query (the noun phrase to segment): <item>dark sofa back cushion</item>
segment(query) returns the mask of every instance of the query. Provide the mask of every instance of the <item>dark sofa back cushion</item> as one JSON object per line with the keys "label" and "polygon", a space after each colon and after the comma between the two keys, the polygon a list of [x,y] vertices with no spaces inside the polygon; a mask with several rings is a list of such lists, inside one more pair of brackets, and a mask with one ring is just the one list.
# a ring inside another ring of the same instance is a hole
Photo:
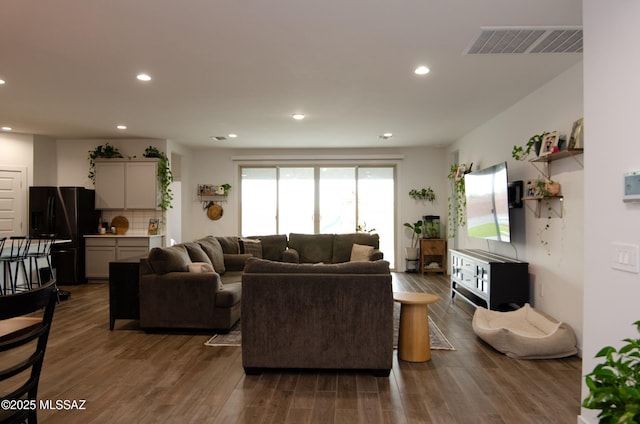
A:
{"label": "dark sofa back cushion", "polygon": [[350,234],[336,234],[334,237],[332,263],[339,263],[350,261],[353,244],[372,246],[375,249],[379,249],[379,234],[357,233],[352,233]]}
{"label": "dark sofa back cushion", "polygon": [[215,238],[217,239],[221,246],[223,253],[228,254],[237,254],[241,253],[239,247],[238,236],[216,236]]}
{"label": "dark sofa back cushion", "polygon": [[266,273],[295,273],[318,274],[390,274],[389,262],[381,260],[377,261],[359,262],[348,262],[336,264],[297,264],[273,261],[256,258],[248,258],[244,271],[245,274]]}
{"label": "dark sofa back cushion", "polygon": [[334,234],[304,234],[290,233],[288,247],[294,249],[299,252],[299,263],[332,263],[333,247]]}
{"label": "dark sofa back cushion", "polygon": [[224,255],[221,244],[216,237],[212,236],[208,236],[206,237],[195,241],[199,244],[210,259],[216,272],[222,274],[226,271],[224,261]]}
{"label": "dark sofa back cushion", "polygon": [[262,245],[262,258],[275,261],[283,261],[282,253],[287,249],[287,235],[268,235],[266,236],[256,236],[246,237],[248,238],[260,240]]}
{"label": "dark sofa back cushion", "polygon": [[198,243],[192,242],[186,242],[182,244],[184,245],[190,258],[191,262],[203,262],[208,264],[213,265],[209,257]]}
{"label": "dark sofa back cushion", "polygon": [[184,272],[188,271],[188,266],[191,262],[190,258],[184,245],[180,244],[171,247],[159,248],[152,248],[148,256],[148,263],[156,274],[165,274],[171,272]]}

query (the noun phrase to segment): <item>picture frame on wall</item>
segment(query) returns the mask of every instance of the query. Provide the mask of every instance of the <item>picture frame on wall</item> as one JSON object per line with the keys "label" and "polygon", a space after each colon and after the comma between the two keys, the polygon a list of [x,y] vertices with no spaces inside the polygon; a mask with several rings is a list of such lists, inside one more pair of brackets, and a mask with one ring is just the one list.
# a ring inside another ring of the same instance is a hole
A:
{"label": "picture frame on wall", "polygon": [[548,134],[543,138],[541,147],[539,155],[540,157],[548,155],[558,150],[559,136],[558,131],[553,131]]}
{"label": "picture frame on wall", "polygon": [[583,118],[580,118],[573,123],[572,130],[568,145],[568,149],[584,149],[583,130]]}

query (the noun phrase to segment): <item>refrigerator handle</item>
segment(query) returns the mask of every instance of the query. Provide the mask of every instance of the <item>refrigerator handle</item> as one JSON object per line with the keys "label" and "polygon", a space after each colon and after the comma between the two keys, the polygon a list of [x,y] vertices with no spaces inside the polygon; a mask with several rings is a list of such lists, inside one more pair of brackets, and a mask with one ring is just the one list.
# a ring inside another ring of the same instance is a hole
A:
{"label": "refrigerator handle", "polygon": [[56,220],[54,215],[55,211],[54,203],[55,199],[53,196],[48,196],[47,205],[47,215],[49,222],[47,223],[48,231],[50,232],[55,228],[55,224]]}

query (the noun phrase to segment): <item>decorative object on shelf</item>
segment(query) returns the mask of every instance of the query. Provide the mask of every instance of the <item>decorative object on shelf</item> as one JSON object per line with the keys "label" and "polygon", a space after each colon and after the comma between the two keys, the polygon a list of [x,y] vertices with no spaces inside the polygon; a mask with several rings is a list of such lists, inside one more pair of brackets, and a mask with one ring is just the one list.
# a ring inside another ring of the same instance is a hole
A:
{"label": "decorative object on shelf", "polygon": [[560,138],[558,131],[554,131],[546,134],[543,138],[542,145],[538,156],[542,157],[554,153],[558,152],[560,150],[559,143]]}
{"label": "decorative object on shelf", "polygon": [[116,228],[115,234],[120,235],[125,235],[128,230],[129,226],[129,222],[127,218],[123,216],[117,216],[112,219],[111,224],[110,226]]}
{"label": "decorative object on shelf", "polygon": [[219,220],[223,215],[223,207],[218,204],[212,203],[214,202],[209,202],[209,203],[206,208],[206,212],[207,216],[210,220]]}
{"label": "decorative object on shelf", "polygon": [[149,220],[148,231],[148,235],[157,235],[159,231],[159,219],[155,218],[150,218]]}
{"label": "decorative object on shelf", "polygon": [[466,225],[465,215],[466,203],[464,177],[464,175],[471,172],[473,164],[472,162],[468,167],[466,164],[452,164],[447,178],[452,182],[452,192],[448,199],[448,226],[449,228],[448,235],[450,239],[456,236],[458,227],[462,227]]}
{"label": "decorative object on shelf", "polygon": [[[583,407],[590,409],[600,410],[598,417],[601,423],[640,423],[640,392],[637,388],[640,384],[640,338],[625,338],[626,344],[617,349],[611,346],[606,346],[596,354],[595,358],[604,358],[604,362],[596,365],[592,372],[586,375],[585,380],[589,393],[582,403]],[[640,333],[640,321],[636,321],[634,324]]]}
{"label": "decorative object on shelf", "polygon": [[436,197],[434,192],[431,187],[426,187],[428,188],[423,188],[419,190],[415,189],[410,190],[409,195],[412,199],[419,200],[424,200],[428,201],[432,203],[435,201]]}
{"label": "decorative object on shelf", "polygon": [[95,186],[95,159],[100,158],[123,158],[123,156],[116,147],[113,146],[108,143],[103,144],[105,145],[99,145],[94,149],[89,151],[88,157],[89,161],[89,172],[88,176],[91,181]]}
{"label": "decorative object on shelf", "polygon": [[143,157],[148,158],[158,158],[159,160],[157,171],[158,180],[160,184],[160,200],[158,207],[164,212],[168,209],[173,207],[171,203],[173,196],[170,186],[173,181],[173,178],[168,158],[165,153],[152,146],[148,146],[143,153]]}
{"label": "decorative object on shelf", "polygon": [[568,145],[568,149],[580,149],[584,148],[584,119],[580,118],[573,123],[572,130]]}
{"label": "decorative object on shelf", "polygon": [[539,155],[544,137],[550,133],[545,131],[543,133],[532,136],[524,146],[518,146],[514,145],[512,152],[512,157],[517,160],[522,161],[526,159],[533,149],[534,149],[537,157]]}
{"label": "decorative object on shelf", "polygon": [[405,247],[405,258],[408,260],[415,260],[419,258],[418,250],[419,252],[418,243],[419,237],[422,232],[422,221],[418,219],[414,224],[408,223],[404,223],[404,226],[412,230],[412,239],[410,247]]}

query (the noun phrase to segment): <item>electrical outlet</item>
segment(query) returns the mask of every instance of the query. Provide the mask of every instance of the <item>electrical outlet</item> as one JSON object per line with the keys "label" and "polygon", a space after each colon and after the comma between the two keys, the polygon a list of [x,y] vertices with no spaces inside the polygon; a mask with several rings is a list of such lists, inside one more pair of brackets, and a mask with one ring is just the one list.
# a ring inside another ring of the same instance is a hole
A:
{"label": "electrical outlet", "polygon": [[640,247],[634,244],[612,243],[611,248],[611,268],[633,273],[640,273],[639,265],[640,261],[639,257]]}

